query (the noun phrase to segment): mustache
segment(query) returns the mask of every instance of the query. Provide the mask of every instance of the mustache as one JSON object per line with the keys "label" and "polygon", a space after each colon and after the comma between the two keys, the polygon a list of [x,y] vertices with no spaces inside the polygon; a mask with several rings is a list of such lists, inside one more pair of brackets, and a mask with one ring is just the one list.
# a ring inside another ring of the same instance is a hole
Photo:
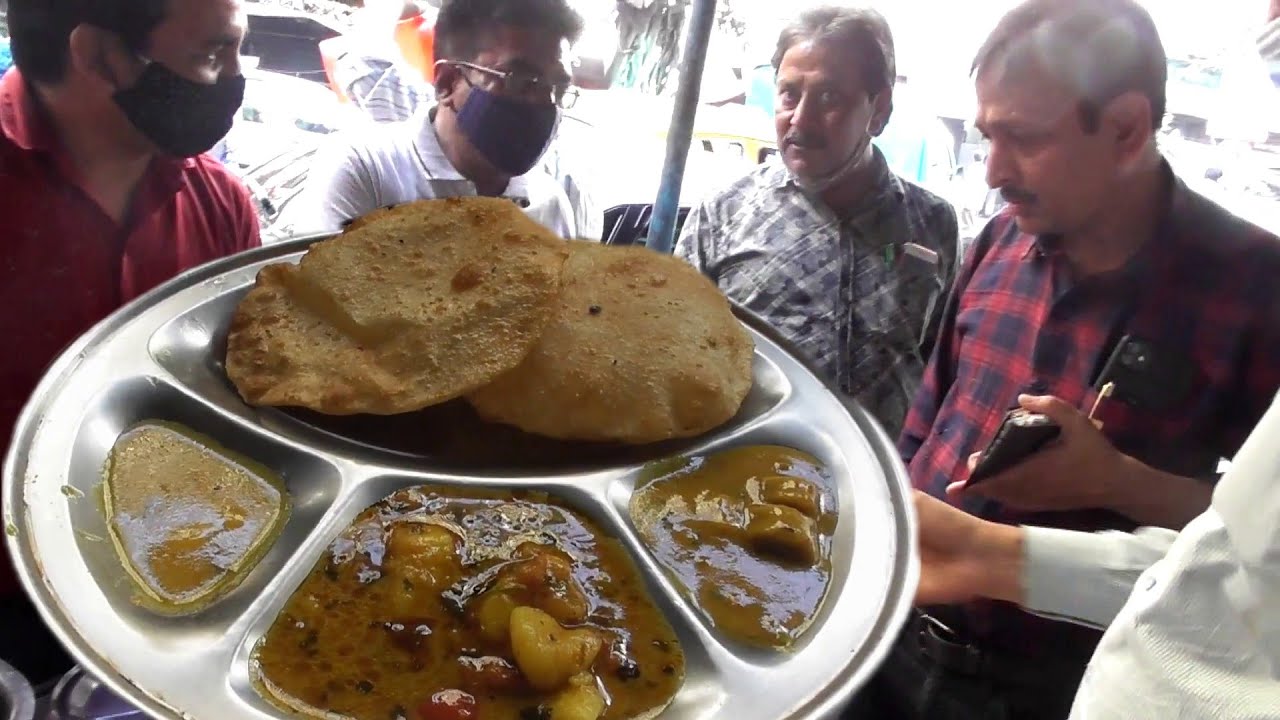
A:
{"label": "mustache", "polygon": [[1015,187],[1004,187],[1000,188],[1000,196],[1007,202],[1022,205],[1030,205],[1035,203],[1038,199],[1035,194],[1027,190]]}
{"label": "mustache", "polygon": [[797,129],[793,129],[786,134],[783,139],[783,145],[793,145],[809,149],[821,150],[825,148],[827,144],[825,139],[815,134],[803,131]]}

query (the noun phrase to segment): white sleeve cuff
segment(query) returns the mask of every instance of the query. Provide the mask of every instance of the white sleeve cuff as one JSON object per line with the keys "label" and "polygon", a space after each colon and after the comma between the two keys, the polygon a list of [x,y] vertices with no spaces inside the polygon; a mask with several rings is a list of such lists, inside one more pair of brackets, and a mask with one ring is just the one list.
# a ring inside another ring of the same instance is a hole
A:
{"label": "white sleeve cuff", "polygon": [[1166,553],[1177,533],[1159,528],[1142,528],[1132,534],[1117,532],[1088,533],[1055,529],[1025,527],[1023,585],[1026,609],[1036,614],[1102,628],[1111,622],[1127,600],[1139,576]]}

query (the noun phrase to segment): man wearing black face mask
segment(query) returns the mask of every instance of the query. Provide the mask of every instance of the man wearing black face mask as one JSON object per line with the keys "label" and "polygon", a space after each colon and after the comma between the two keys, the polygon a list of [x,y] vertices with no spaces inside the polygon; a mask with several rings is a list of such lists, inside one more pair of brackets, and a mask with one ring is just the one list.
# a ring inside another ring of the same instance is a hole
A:
{"label": "man wearing black face mask", "polygon": [[[0,453],[4,453],[15,419],[49,362],[76,337],[123,304],[186,269],[259,244],[256,214],[245,187],[211,158],[199,156],[228,131],[244,90],[237,57],[246,22],[240,0],[10,0],[8,16],[15,66],[0,82],[0,333],[7,347],[0,357]],[[0,565],[0,656],[39,683],[70,665],[18,588],[5,556]]]}
{"label": "man wearing black face mask", "polygon": [[566,238],[580,235],[565,191],[536,165],[556,134],[561,109],[576,96],[562,58],[562,45],[576,41],[582,30],[582,19],[562,0],[459,0],[446,4],[438,16],[435,28],[435,89],[437,104],[401,126],[380,127],[375,138],[364,132],[355,142],[337,144],[327,156],[318,159],[309,179],[308,196],[294,228],[336,231],[350,220],[383,206],[428,198],[474,195],[510,197],[536,219]]}

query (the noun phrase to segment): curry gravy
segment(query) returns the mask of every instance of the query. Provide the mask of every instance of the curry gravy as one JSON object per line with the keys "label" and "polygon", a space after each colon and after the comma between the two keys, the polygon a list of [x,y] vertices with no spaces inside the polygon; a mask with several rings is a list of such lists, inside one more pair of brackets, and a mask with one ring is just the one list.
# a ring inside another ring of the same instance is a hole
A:
{"label": "curry gravy", "polygon": [[148,421],[121,434],[110,452],[102,496],[110,535],[127,571],[141,592],[139,604],[165,614],[188,614],[202,609],[233,588],[267,549],[288,516],[290,501],[279,480],[251,461],[235,457],[212,440],[175,424]]}
{"label": "curry gravy", "polygon": [[330,546],[254,650],[254,678],[268,700],[305,715],[380,720],[582,720],[650,717],[668,705],[684,680],[684,656],[673,630],[649,597],[632,561],[619,541],[604,536],[580,515],[542,494],[424,486],[400,491],[362,512]]}
{"label": "curry gravy", "polygon": [[810,625],[827,591],[831,574],[830,551],[836,520],[827,473],[812,456],[779,446],[750,446],[653,466],[649,475],[654,478],[633,494],[629,512],[639,533],[654,554],[719,632],[737,641],[756,647],[788,648]]}

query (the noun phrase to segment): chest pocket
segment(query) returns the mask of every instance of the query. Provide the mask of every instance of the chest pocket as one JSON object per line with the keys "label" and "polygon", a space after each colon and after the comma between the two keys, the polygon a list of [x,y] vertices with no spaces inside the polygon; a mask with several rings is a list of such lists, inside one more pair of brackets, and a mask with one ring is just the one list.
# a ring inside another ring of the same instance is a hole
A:
{"label": "chest pocket", "polygon": [[860,261],[876,266],[867,271],[874,274],[874,286],[868,287],[855,279],[855,317],[867,325],[868,329],[896,347],[918,346],[925,332],[929,317],[937,304],[942,302],[942,279],[937,265],[915,257],[899,254],[891,267],[879,257],[863,257]]}
{"label": "chest pocket", "polygon": [[913,241],[911,228],[903,209],[895,207],[893,211],[884,213],[875,221],[879,229],[874,236],[854,236],[856,262],[853,281],[853,326],[864,325],[870,334],[870,340],[891,346],[900,353],[910,350],[918,352],[932,309],[946,299],[941,297],[943,282],[940,264],[904,252],[905,243]]}

